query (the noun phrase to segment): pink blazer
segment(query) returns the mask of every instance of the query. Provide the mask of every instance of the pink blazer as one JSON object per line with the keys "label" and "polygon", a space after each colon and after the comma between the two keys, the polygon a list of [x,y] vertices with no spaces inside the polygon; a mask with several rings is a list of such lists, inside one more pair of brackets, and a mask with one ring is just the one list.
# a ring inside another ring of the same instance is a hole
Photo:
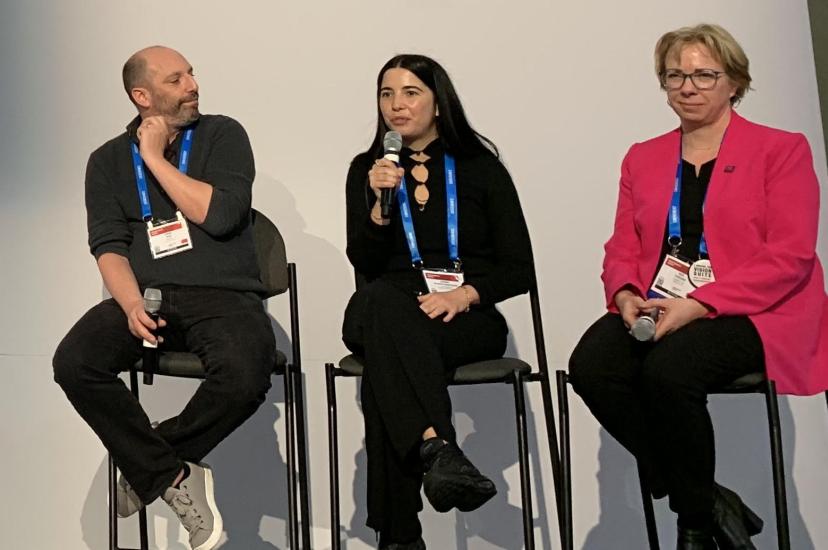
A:
{"label": "pink blazer", "polygon": [[[781,393],[809,395],[828,390],[828,306],[821,264],[815,252],[818,228],[819,190],[809,146],[804,136],[754,124],[733,112],[708,188],[704,216],[704,229],[716,281],[694,291],[691,296],[714,309],[710,316],[747,315],[758,329],[764,348],[767,372]],[[603,279],[608,310],[617,311],[612,297],[624,286],[631,285],[645,296],[660,259],[680,146],[680,133],[678,129],[661,136],[632,146],[623,161],[614,232],[605,245]]]}

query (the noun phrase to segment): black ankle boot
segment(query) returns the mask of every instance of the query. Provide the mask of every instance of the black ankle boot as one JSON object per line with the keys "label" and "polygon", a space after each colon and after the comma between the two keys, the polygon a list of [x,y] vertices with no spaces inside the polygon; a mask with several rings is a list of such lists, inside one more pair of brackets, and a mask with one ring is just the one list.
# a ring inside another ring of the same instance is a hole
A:
{"label": "black ankle boot", "polygon": [[677,550],[717,550],[717,545],[710,530],[683,528],[679,526],[678,533]]}
{"label": "black ankle boot", "polygon": [[714,506],[713,511],[715,539],[721,550],[756,550],[755,545],[750,541],[751,536],[759,534],[763,527],[763,522],[752,510],[747,507],[736,493],[720,485],[716,484],[714,488]]}
{"label": "black ankle boot", "polygon": [[431,438],[422,444],[420,454],[425,470],[423,482],[424,493],[434,509],[439,512],[447,512],[455,507],[459,510],[465,512],[477,509],[497,493],[493,482],[478,471],[455,444],[446,442],[438,438]]}

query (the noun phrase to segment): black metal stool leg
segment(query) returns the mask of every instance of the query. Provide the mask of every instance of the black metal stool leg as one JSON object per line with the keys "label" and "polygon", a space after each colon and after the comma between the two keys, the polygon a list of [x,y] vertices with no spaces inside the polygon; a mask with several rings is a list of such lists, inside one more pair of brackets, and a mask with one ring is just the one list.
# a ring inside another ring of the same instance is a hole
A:
{"label": "black metal stool leg", "polygon": [[[540,381],[541,385],[542,399],[550,458],[551,462],[556,505],[557,509],[560,510],[562,498],[561,489],[562,482],[561,461],[557,429],[557,423],[554,410],[550,377],[548,373],[544,372]],[[556,514],[558,521],[558,527],[562,546],[564,544],[563,535],[564,530],[563,523],[563,519],[560,514]]]}
{"label": "black metal stool leg", "polygon": [[[112,456],[107,454],[108,470],[108,510],[109,550],[121,550],[118,544],[117,488],[117,482],[118,472]],[[138,513],[140,550],[148,550],[148,534],[147,515],[146,508],[142,508]],[[130,389],[135,398],[139,399],[139,388],[137,371],[132,368],[129,372]]]}
{"label": "black metal stool leg", "polygon": [[295,402],[293,392],[294,388],[291,364],[285,366],[284,379],[285,404],[286,424],[287,471],[288,525],[288,537],[290,550],[299,550],[298,541],[296,492],[295,435],[294,431],[295,425]]}
{"label": "black metal stool leg", "polygon": [[561,497],[559,503],[559,513],[561,526],[562,550],[573,550],[574,543],[571,484],[571,467],[569,421],[568,396],[568,377],[565,371],[560,370],[556,372],[559,409],[559,422],[561,481]]}
{"label": "black metal stool leg", "polygon": [[519,463],[520,473],[524,537],[526,550],[534,550],[534,539],[533,516],[528,445],[524,387],[524,381],[518,370],[514,371],[512,381],[514,392],[517,429]]}
{"label": "black metal stool leg", "polygon": [[118,550],[118,521],[116,509],[117,495],[117,491],[116,487],[117,481],[117,472],[116,467],[111,455],[108,455],[108,483],[109,501],[108,506],[109,528],[109,550]]}
{"label": "black metal stool leg", "polygon": [[148,550],[148,533],[147,512],[146,508],[142,508],[138,513],[139,517],[139,530],[140,550]]}
{"label": "black metal stool leg", "polygon": [[339,475],[338,450],[337,414],[334,365],[328,362],[325,366],[328,409],[329,460],[330,484],[330,522],[332,550],[341,550],[340,530]]}
{"label": "black metal stool leg", "polygon": [[660,550],[657,527],[650,488],[645,476],[643,474],[640,464],[638,464],[638,474],[642,499],[642,503],[649,546],[650,550]]}
{"label": "black metal stool leg", "polygon": [[773,470],[774,492],[777,524],[778,544],[779,550],[790,550],[790,539],[787,506],[786,488],[780,424],[777,395],[775,384],[772,380],[767,380],[765,391],[769,426],[772,463]]}
{"label": "black metal stool leg", "polygon": [[303,383],[300,372],[296,371],[294,375],[295,386],[294,395],[295,410],[294,415],[296,426],[295,432],[296,438],[299,504],[299,511],[301,518],[301,534],[302,548],[307,550],[311,549],[310,530],[310,522],[308,476],[306,451],[307,447],[305,423]]}

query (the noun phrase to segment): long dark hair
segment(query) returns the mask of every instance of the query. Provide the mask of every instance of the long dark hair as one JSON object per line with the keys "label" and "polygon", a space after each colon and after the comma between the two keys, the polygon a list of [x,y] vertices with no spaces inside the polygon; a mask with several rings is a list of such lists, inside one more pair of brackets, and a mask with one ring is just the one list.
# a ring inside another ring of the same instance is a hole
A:
{"label": "long dark hair", "polygon": [[408,70],[415,75],[433,92],[440,115],[436,119],[438,136],[445,150],[457,155],[491,154],[499,158],[499,151],[493,142],[473,129],[467,119],[462,105],[450,78],[444,68],[434,60],[426,56],[414,54],[401,54],[393,57],[382,67],[377,78],[377,130],[373,141],[366,153],[378,158],[382,156],[384,135],[388,130],[379,107],[379,95],[384,74],[391,68],[400,68]]}

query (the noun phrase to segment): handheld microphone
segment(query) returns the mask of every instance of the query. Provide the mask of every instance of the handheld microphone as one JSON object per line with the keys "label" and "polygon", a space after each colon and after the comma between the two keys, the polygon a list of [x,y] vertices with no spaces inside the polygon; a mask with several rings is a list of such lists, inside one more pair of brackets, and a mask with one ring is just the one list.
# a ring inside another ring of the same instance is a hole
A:
{"label": "handheld microphone", "polygon": [[[654,338],[656,330],[656,323],[660,314],[660,308],[656,308],[644,314],[637,319],[630,329],[629,333],[637,340],[643,342],[651,341]],[[660,298],[660,295],[650,292],[647,298]]]}
{"label": "handheld microphone", "polygon": [[[402,145],[402,138],[400,133],[395,131],[387,131],[383,140],[384,158],[393,162],[399,166],[399,155]],[[390,218],[390,215],[393,204],[394,194],[392,189],[388,188],[383,188],[380,195],[381,214],[382,218],[386,219]]]}
{"label": "handheld microphone", "polygon": [[[159,360],[157,339],[155,344],[151,343],[147,340],[143,340],[143,353],[142,362],[144,375],[143,378],[144,384],[153,385],[153,374],[158,371]],[[146,288],[143,297],[145,311],[156,324],[158,323],[162,299],[161,290],[154,288]],[[158,332],[156,329],[156,337]]]}
{"label": "handheld microphone", "polygon": [[629,333],[637,340],[643,342],[651,341],[654,338],[656,330],[656,322],[660,313],[659,309],[657,308],[639,317],[631,327]]}

